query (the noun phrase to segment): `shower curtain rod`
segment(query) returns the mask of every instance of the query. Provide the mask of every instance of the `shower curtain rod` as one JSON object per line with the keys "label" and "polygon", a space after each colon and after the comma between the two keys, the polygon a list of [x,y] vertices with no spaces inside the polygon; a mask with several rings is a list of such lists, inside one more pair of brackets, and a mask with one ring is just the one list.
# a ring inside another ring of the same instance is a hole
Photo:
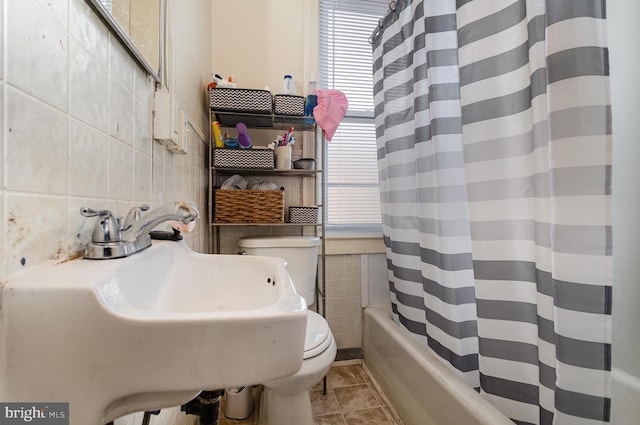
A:
{"label": "shower curtain rod", "polygon": [[384,16],[378,21],[378,25],[376,26],[368,40],[371,45],[373,45],[376,37],[377,37],[384,26],[384,21],[391,13],[395,12],[396,8],[396,0],[389,1],[388,10]]}

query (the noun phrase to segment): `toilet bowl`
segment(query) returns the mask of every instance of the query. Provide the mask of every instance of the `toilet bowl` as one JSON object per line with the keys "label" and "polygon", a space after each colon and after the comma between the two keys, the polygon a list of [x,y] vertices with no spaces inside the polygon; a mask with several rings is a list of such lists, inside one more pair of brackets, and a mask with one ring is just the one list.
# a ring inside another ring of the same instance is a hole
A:
{"label": "toilet bowl", "polygon": [[[262,383],[264,387],[261,398],[258,425],[313,425],[313,421],[310,396],[309,390],[323,378],[329,370],[336,356],[337,348],[333,335],[328,331],[324,336],[325,340],[318,346],[305,351],[302,367],[294,374],[287,377]],[[309,310],[307,328],[309,332],[309,322],[326,322],[323,317]]]}
{"label": "toilet bowl", "polygon": [[[325,319],[316,312],[308,311],[304,356],[301,368],[294,374],[283,378],[261,383],[265,386],[262,395],[258,425],[313,425],[313,420],[309,390],[325,376],[335,359],[337,348],[335,340]],[[246,254],[255,255],[274,256],[284,258],[295,289],[307,301],[307,305],[312,304],[314,299],[319,237],[258,237],[240,239],[239,246]]]}

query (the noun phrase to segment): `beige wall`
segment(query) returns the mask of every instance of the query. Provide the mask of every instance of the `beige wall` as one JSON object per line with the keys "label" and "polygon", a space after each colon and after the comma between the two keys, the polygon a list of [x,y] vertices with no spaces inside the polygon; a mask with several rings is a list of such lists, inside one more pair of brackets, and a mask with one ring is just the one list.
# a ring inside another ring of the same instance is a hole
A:
{"label": "beige wall", "polygon": [[200,136],[208,139],[208,101],[206,88],[210,80],[212,51],[211,40],[212,29],[211,22],[212,4],[211,0],[168,0],[174,26],[172,33],[172,45],[170,49],[170,67],[172,71],[167,79],[170,90],[175,90],[176,97]]}
{"label": "beige wall", "polygon": [[212,71],[224,77],[235,73],[239,87],[261,89],[268,85],[273,93],[277,93],[282,86],[282,81],[285,74],[292,74],[299,95],[306,95],[306,85],[311,72],[316,72],[318,64],[317,52],[318,34],[317,24],[318,0],[251,0],[235,1],[213,0],[213,46]]}

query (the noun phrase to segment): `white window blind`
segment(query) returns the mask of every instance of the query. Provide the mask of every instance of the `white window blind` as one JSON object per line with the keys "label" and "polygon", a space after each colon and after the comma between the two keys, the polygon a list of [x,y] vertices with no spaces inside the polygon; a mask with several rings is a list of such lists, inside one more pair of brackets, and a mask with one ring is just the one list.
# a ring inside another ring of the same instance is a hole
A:
{"label": "white window blind", "polygon": [[379,225],[381,221],[375,130],[373,119],[372,48],[368,41],[379,20],[388,11],[388,2],[384,0],[320,0],[320,88],[339,89],[344,92],[349,102],[349,110],[328,147],[327,192],[327,225],[332,226],[358,226]]}

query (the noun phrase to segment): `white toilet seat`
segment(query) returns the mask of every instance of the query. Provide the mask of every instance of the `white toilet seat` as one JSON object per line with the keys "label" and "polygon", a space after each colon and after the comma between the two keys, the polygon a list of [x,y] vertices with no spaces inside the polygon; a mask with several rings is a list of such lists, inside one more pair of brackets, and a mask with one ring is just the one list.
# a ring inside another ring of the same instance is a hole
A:
{"label": "white toilet seat", "polygon": [[329,337],[331,334],[329,326],[326,320],[316,312],[308,311],[305,339],[304,354],[303,359],[310,359],[324,352],[331,344],[331,338]]}
{"label": "white toilet seat", "polygon": [[323,317],[312,311],[308,311],[305,341],[305,350],[301,367],[295,374],[263,383],[264,388],[262,393],[258,425],[313,425],[313,418],[309,390],[325,376],[336,357],[337,345],[326,321]]}

